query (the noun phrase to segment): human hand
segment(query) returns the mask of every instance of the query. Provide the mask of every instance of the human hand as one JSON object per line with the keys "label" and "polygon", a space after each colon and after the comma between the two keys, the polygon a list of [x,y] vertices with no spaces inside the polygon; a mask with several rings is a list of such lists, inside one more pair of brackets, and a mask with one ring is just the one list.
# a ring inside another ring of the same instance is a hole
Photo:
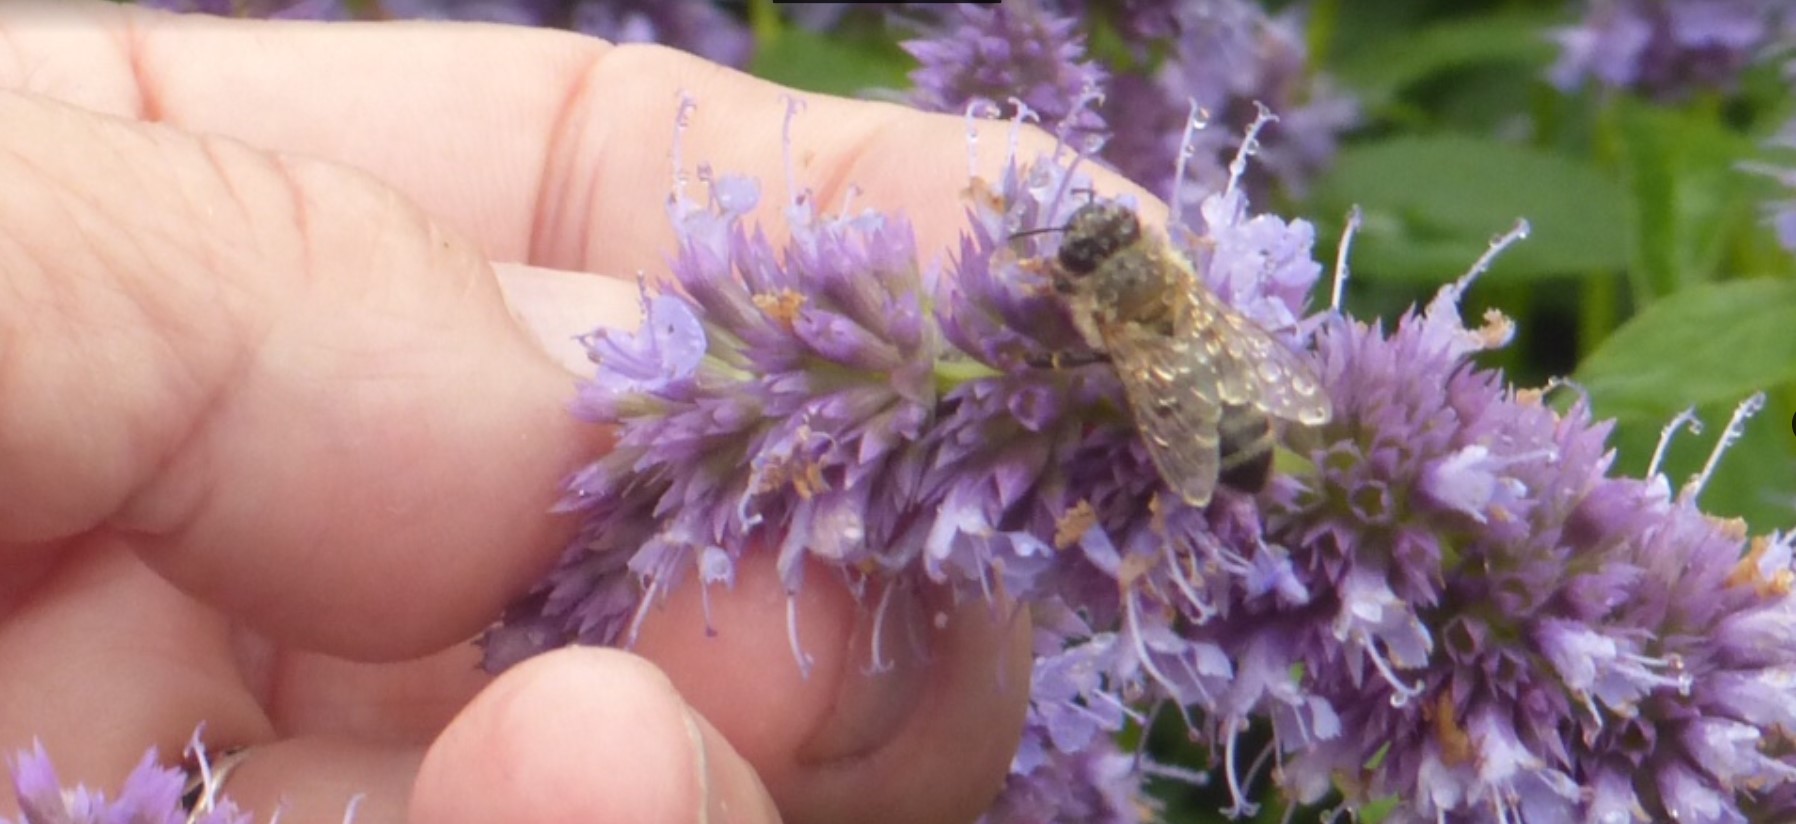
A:
{"label": "human hand", "polygon": [[[351,796],[366,794],[356,821],[657,821],[774,820],[768,794],[789,821],[966,821],[997,791],[1016,741],[1028,685],[1027,630],[979,605],[918,605],[935,647],[889,674],[863,675],[864,611],[826,575],[811,575],[797,612],[814,671],[801,679],[786,646],[785,601],[768,554],[743,564],[734,590],[710,593],[717,637],[706,638],[694,585],[649,618],[635,653],[564,649],[488,679],[465,642],[554,563],[575,524],[546,514],[566,475],[605,443],[566,412],[574,380],[540,348],[595,325],[636,323],[636,271],[659,274],[674,239],[663,210],[679,92],[700,106],[685,137],[685,162],[759,175],[782,202],[781,89],[664,49],[623,47],[552,31],[424,24],[286,24],[169,16],[98,3],[0,6],[0,374],[0,601],[7,611],[0,627],[0,745],[13,750],[40,736],[67,780],[113,788],[151,742],[172,753],[203,720],[209,745],[252,747],[225,791],[264,816],[284,800],[283,822],[337,821]],[[812,96],[794,131],[798,176],[828,206],[852,183],[871,207],[909,208],[926,254],[945,250],[959,229],[966,153],[963,121]],[[987,123],[982,163],[995,169],[1008,127]],[[489,260],[620,275],[576,277]]]}

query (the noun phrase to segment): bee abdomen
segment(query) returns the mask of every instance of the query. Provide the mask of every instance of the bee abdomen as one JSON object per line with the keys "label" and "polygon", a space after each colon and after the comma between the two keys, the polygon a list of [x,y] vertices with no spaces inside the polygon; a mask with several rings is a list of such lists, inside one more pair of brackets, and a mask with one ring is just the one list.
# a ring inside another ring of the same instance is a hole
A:
{"label": "bee abdomen", "polygon": [[1219,468],[1218,477],[1221,482],[1242,492],[1257,493],[1264,488],[1269,478],[1272,464],[1275,436],[1271,420],[1265,413],[1250,405],[1230,405],[1224,407],[1218,427],[1219,441]]}

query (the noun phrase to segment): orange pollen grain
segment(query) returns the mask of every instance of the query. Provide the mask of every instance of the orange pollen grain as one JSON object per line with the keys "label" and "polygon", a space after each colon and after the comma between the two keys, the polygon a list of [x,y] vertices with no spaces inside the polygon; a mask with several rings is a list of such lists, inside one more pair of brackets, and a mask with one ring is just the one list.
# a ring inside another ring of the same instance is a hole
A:
{"label": "orange pollen grain", "polygon": [[1770,550],[1770,540],[1763,535],[1752,538],[1748,552],[1739,560],[1727,578],[1728,586],[1751,586],[1759,596],[1769,599],[1781,598],[1796,590],[1796,570],[1780,569],[1767,576],[1760,573],[1764,555]]}
{"label": "orange pollen grain", "polygon": [[1431,720],[1440,749],[1443,762],[1450,765],[1470,764],[1475,759],[1475,748],[1470,737],[1457,721],[1449,692],[1443,690],[1431,708]]}
{"label": "orange pollen grain", "polygon": [[1059,518],[1055,528],[1054,545],[1056,549],[1063,550],[1075,545],[1082,536],[1097,523],[1095,512],[1089,501],[1081,500],[1072,508]]}
{"label": "orange pollen grain", "polygon": [[756,306],[788,330],[792,328],[806,300],[805,296],[791,289],[781,289],[774,292],[753,295],[751,299]]}

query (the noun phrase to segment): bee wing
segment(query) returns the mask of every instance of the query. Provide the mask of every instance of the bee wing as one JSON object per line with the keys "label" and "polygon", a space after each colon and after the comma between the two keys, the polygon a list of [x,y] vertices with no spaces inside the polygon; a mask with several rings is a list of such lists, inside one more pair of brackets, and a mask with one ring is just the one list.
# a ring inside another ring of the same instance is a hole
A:
{"label": "bee wing", "polygon": [[1198,342],[1188,337],[1170,337],[1152,333],[1133,324],[1125,323],[1104,329],[1105,345],[1112,357],[1145,446],[1160,474],[1188,503],[1200,507],[1208,502],[1216,484],[1219,470],[1219,423],[1222,411],[1213,360],[1200,352]]}
{"label": "bee wing", "polygon": [[1212,364],[1219,400],[1227,405],[1250,404],[1272,416],[1309,425],[1325,424],[1332,416],[1332,407],[1316,375],[1303,360],[1264,329],[1200,287],[1193,290],[1180,322],[1178,337],[1194,341],[1203,358]]}

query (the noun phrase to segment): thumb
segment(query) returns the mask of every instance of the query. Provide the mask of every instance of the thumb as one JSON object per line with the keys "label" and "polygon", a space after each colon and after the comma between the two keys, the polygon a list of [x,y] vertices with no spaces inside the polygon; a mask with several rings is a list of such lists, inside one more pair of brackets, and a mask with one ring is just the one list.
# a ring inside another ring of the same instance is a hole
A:
{"label": "thumb", "polygon": [[685,824],[696,821],[737,824],[774,824],[780,817],[755,774],[715,729],[687,707],[666,677],[644,660],[616,650],[572,647],[538,656],[507,671],[463,710],[431,748],[423,762],[410,805],[409,820],[434,824],[486,824],[493,821],[582,822],[589,824]]}

